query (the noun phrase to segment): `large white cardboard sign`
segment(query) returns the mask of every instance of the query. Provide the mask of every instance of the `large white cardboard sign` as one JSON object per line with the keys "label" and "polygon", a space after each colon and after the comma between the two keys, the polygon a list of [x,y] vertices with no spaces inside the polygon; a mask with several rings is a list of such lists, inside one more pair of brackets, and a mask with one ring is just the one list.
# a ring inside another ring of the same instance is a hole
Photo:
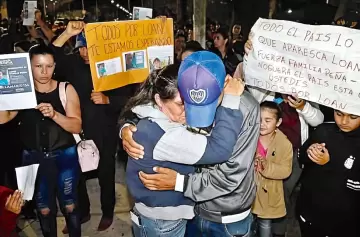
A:
{"label": "large white cardboard sign", "polygon": [[338,26],[315,26],[285,21],[260,19],[253,25],[251,38],[254,48],[248,56],[245,68],[246,84],[256,87],[285,94],[296,94],[301,98],[353,114],[360,115],[360,31]]}

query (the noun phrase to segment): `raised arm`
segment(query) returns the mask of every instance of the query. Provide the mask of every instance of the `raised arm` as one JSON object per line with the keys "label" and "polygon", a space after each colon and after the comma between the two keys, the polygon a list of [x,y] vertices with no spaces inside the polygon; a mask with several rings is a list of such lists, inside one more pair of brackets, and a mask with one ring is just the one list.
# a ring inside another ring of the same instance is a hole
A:
{"label": "raised arm", "polygon": [[301,110],[297,110],[299,113],[310,126],[315,127],[316,127],[324,122],[324,116],[319,107],[317,104],[309,103],[311,102],[306,102],[306,103],[303,109]]}
{"label": "raised arm", "polygon": [[82,32],[85,26],[85,23],[80,21],[70,21],[66,29],[53,43],[53,44],[55,47],[59,47],[61,48],[70,38],[79,34]]}
{"label": "raised arm", "polygon": [[55,36],[55,35],[52,30],[48,27],[45,21],[43,21],[41,12],[38,9],[35,13],[35,16],[37,24],[40,26],[41,30],[44,34],[48,41],[51,42],[51,41]]}

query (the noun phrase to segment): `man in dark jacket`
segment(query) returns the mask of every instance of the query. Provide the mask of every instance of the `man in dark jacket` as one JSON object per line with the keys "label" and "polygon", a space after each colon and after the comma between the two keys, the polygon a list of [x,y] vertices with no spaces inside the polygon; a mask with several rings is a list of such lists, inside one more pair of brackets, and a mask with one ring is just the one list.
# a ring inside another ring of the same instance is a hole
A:
{"label": "man in dark jacket", "polygon": [[[98,228],[99,231],[104,231],[112,225],[115,202],[115,156],[118,138],[117,126],[117,122],[120,112],[127,100],[131,95],[132,85],[104,92],[94,92],[85,37],[79,37],[80,32],[81,34],[86,23],[78,21],[69,23],[66,29],[53,43],[56,59],[56,74],[57,78],[65,79],[75,87],[80,99],[83,130],[86,138],[94,140],[100,152],[100,160],[98,170],[98,177],[101,190],[101,204],[103,215]],[[90,216],[90,204],[84,179],[80,181],[79,190],[79,207],[82,214],[83,222],[89,220]],[[64,55],[62,47],[71,37],[79,35],[75,48],[79,50],[79,54]]]}

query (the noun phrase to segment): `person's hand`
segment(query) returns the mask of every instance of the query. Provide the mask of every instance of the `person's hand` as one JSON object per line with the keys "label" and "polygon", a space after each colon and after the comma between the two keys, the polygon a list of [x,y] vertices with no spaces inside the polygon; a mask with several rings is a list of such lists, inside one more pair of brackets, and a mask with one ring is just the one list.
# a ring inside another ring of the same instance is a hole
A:
{"label": "person's hand", "polygon": [[157,16],[156,19],[161,19],[163,24],[164,23],[165,23],[167,19],[167,17],[165,16]]}
{"label": "person's hand", "polygon": [[65,32],[67,35],[71,36],[75,36],[81,33],[85,27],[85,23],[81,21],[70,21],[67,26]]}
{"label": "person's hand", "polygon": [[55,117],[56,113],[56,112],[50,103],[41,103],[34,109],[37,109],[42,113],[44,117],[47,117],[53,119]]}
{"label": "person's hand", "polygon": [[297,95],[293,94],[295,95],[289,96],[287,97],[288,101],[288,104],[292,107],[298,110],[302,111],[304,108],[306,103],[305,100],[298,98]]}
{"label": "person's hand", "polygon": [[245,44],[244,49],[245,47],[245,55],[247,55],[252,51],[253,47],[251,39],[249,38]]}
{"label": "person's hand", "polygon": [[263,161],[264,163],[264,158],[257,154],[255,158],[255,171],[260,172],[264,170],[264,166]]}
{"label": "person's hand", "polygon": [[129,156],[135,159],[142,159],[144,155],[144,147],[137,143],[133,140],[133,133],[137,131],[137,130],[136,126],[130,125],[131,126],[124,127],[121,131],[121,133],[123,148],[127,153]]}
{"label": "person's hand", "polygon": [[5,209],[13,213],[18,214],[21,212],[21,209],[24,204],[23,196],[21,192],[17,190],[14,193],[8,197],[5,204]]}
{"label": "person's hand", "polygon": [[319,165],[324,165],[329,162],[330,158],[328,150],[325,148],[325,144],[323,143],[321,144],[315,143],[308,148],[307,153],[310,160]]}
{"label": "person's hand", "polygon": [[92,100],[94,104],[110,104],[110,101],[108,96],[106,96],[101,92],[94,92],[94,90],[91,94],[91,100]]}
{"label": "person's hand", "polygon": [[38,23],[42,21],[42,14],[40,10],[36,10],[35,13],[35,19],[37,23],[38,21]]}
{"label": "person's hand", "polygon": [[175,190],[177,172],[168,168],[154,167],[154,172],[158,173],[156,174],[145,174],[143,171],[139,172],[139,177],[144,186],[150,190],[156,191]]}
{"label": "person's hand", "polygon": [[243,94],[245,87],[245,85],[241,78],[234,78],[229,75],[228,74],[225,80],[224,93],[224,95],[229,95],[240,96]]}

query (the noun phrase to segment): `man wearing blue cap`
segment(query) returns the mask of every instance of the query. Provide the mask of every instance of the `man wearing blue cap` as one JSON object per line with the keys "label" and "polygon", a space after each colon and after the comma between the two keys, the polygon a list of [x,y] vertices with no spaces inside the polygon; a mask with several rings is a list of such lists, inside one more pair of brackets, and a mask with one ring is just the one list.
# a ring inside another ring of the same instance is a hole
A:
{"label": "man wearing blue cap", "polygon": [[[205,167],[199,167],[200,172],[187,175],[182,175],[169,169],[153,167],[158,174],[151,175],[140,172],[140,178],[144,185],[151,190],[173,190],[184,193],[184,196],[189,198],[196,202],[195,210],[196,216],[187,228],[187,236],[249,236],[252,220],[250,210],[255,197],[254,169],[253,158],[256,151],[260,127],[259,104],[246,90],[242,95],[238,107],[242,113],[243,119],[239,124],[241,130],[231,156],[225,157],[226,162]],[[178,73],[178,83],[180,94],[184,100],[187,125],[194,127],[206,127],[213,123],[216,112],[218,100],[221,94],[225,76],[224,66],[220,67],[213,60],[209,60],[211,52],[197,52],[189,56],[183,61]],[[183,136],[179,139],[168,134],[161,139],[161,143],[166,147],[157,146],[156,154],[167,157],[175,162],[186,159],[195,164],[209,156],[209,151],[216,152],[216,146],[206,143],[200,143]],[[123,143],[130,156],[140,158],[144,154],[142,150],[137,150],[138,144],[133,145],[131,128],[127,127],[122,130]],[[198,150],[198,156],[186,157],[186,150]]]}
{"label": "man wearing blue cap", "polygon": [[[98,170],[98,177],[101,190],[101,206],[103,214],[98,229],[99,231],[103,231],[110,227],[113,221],[113,215],[115,204],[115,155],[118,141],[117,130],[117,119],[123,106],[132,93],[132,86],[127,86],[113,90],[104,92],[94,92],[85,35],[83,31],[85,23],[80,21],[70,22],[66,29],[53,43],[53,50],[55,51],[56,63],[56,77],[68,81],[75,87],[80,99],[83,131],[86,138],[94,140],[100,152],[100,160]],[[87,222],[90,218],[90,204],[85,182],[84,177],[79,185],[79,206],[82,216],[82,222]],[[77,37],[76,48],[80,54],[75,54],[65,55],[62,47],[68,40],[75,36]],[[67,229],[62,232],[66,233]]]}

